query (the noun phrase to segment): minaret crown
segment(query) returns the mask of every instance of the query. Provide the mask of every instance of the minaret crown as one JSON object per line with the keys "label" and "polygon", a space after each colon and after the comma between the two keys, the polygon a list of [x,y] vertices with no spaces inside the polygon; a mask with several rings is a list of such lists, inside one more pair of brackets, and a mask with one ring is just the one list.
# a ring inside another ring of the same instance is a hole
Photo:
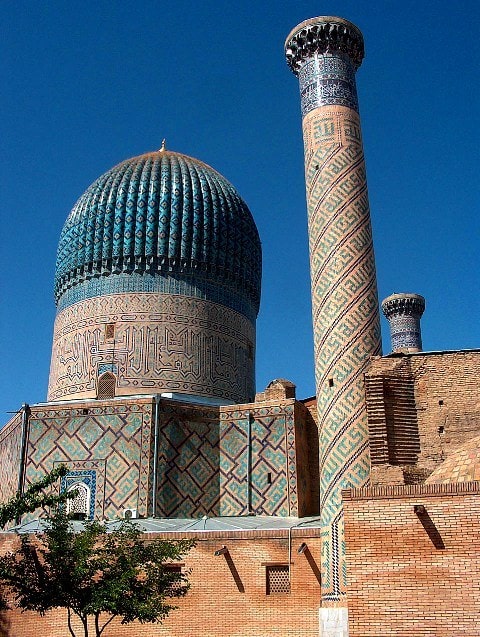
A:
{"label": "minaret crown", "polygon": [[342,52],[350,58],[356,71],[361,64],[364,57],[364,45],[362,33],[354,24],[342,18],[329,16],[321,16],[304,21],[294,28],[288,36],[285,43],[285,53],[287,62],[293,73],[297,75],[304,61],[310,58],[315,54]]}
{"label": "minaret crown", "polygon": [[422,351],[422,343],[420,321],[422,315],[425,309],[425,300],[423,296],[412,293],[396,293],[386,298],[382,303],[382,311],[388,320],[390,327],[392,352],[417,352]]}
{"label": "minaret crown", "polygon": [[381,305],[383,313],[388,320],[393,316],[402,315],[409,315],[421,317],[425,309],[425,298],[420,295],[412,293],[395,293],[384,299]]}

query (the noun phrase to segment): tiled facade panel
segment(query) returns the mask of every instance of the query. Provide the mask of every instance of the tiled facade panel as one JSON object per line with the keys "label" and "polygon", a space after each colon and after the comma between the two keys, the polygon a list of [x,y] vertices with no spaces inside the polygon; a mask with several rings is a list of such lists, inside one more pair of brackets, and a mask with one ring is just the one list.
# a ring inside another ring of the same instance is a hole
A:
{"label": "tiled facade panel", "polygon": [[219,441],[219,425],[218,408],[207,408],[181,405],[166,401],[161,401],[159,409],[157,468],[156,517],[196,517],[208,514],[217,515],[220,507]]}
{"label": "tiled facade panel", "polygon": [[[240,403],[254,398],[254,363],[255,325],[241,314],[225,306],[202,299],[173,294],[139,293],[109,294],[77,302],[58,313],[55,324],[48,395],[50,400],[96,397],[98,375],[106,371],[112,371],[117,377],[116,395],[126,395],[161,392],[176,392],[226,398]],[[108,338],[107,325],[114,325],[114,338]]]}
{"label": "tiled facade panel", "polygon": [[[344,504],[349,586],[348,595],[350,637],[375,637],[387,635],[398,637],[480,637],[479,613],[480,603],[480,482],[440,485],[415,485],[403,487],[385,486],[345,493]],[[414,513],[414,505],[423,505],[426,513]]]}
{"label": "tiled facade panel", "polygon": [[[154,397],[51,404],[34,406],[28,422],[25,477],[26,485],[40,478],[61,462],[71,470],[67,486],[81,479],[92,492],[91,514],[100,518],[114,518],[122,515],[124,509],[136,509],[140,516],[151,515],[153,505],[157,517],[197,517],[205,515],[231,516],[248,514],[290,516],[314,514],[318,511],[310,492],[315,491],[308,468],[309,457],[316,451],[308,443],[316,429],[304,407],[293,399],[226,407],[208,407],[161,399],[156,407]],[[6,495],[14,493],[18,485],[21,421],[17,418],[3,434],[7,442],[16,434],[17,454],[4,464]],[[157,449],[156,481],[153,477],[155,444]],[[7,445],[2,449],[6,458],[11,447]],[[155,502],[151,493],[155,483],[156,489]],[[158,429],[153,425],[158,411]]]}
{"label": "tiled facade panel", "polygon": [[[227,516],[248,514],[289,516],[298,514],[299,506],[304,511],[309,497],[302,488],[308,488],[308,482],[304,477],[300,494],[297,483],[297,465],[295,443],[297,425],[294,414],[295,400],[286,400],[280,404],[258,405],[223,407],[215,410],[160,401],[157,472],[158,477],[156,504],[158,517],[197,517],[205,514]],[[306,437],[302,428],[298,435]]]}
{"label": "tiled facade panel", "polygon": [[[186,556],[183,569],[191,569],[191,589],[185,599],[173,600],[179,607],[160,625],[135,623],[123,627],[117,619],[105,630],[105,637],[191,637],[198,634],[207,637],[318,637],[319,575],[319,539],[313,530],[292,530],[290,575],[291,593],[266,595],[266,569],[268,564],[288,565],[290,561],[288,531],[213,533],[200,534],[196,547]],[[33,613],[6,613],[3,620],[10,630],[9,637],[37,637],[41,634],[51,637],[63,637],[66,633],[66,613],[60,610],[48,613],[42,618]],[[228,555],[214,556],[214,552],[225,544],[228,549]],[[310,549],[301,555],[297,555],[297,550],[303,541]]]}
{"label": "tiled facade panel", "polygon": [[147,515],[150,464],[152,405],[152,399],[138,399],[133,403],[119,402],[78,403],[73,406],[38,406],[32,409],[29,425],[27,450],[26,483],[30,483],[40,478],[59,463],[64,463],[73,472],[95,472],[95,517],[112,518],[122,516],[124,508],[137,508],[139,515]]}
{"label": "tiled facade panel", "polygon": [[[258,515],[296,516],[298,511],[298,494],[295,444],[294,400],[287,400],[280,404],[273,404],[244,411],[230,410],[226,407],[222,412],[222,426],[224,433],[222,443],[222,462],[221,469],[223,486],[228,498],[228,506],[237,504],[241,509],[237,515],[252,512]],[[231,453],[234,441],[238,439],[236,432],[242,430],[245,450],[241,462],[236,464]],[[251,459],[250,473],[251,477],[250,495],[247,491],[248,462],[248,417],[251,421],[250,433]],[[245,496],[243,502],[235,496],[236,484],[244,484],[243,492]],[[251,509],[246,506],[249,500]]]}
{"label": "tiled facade panel", "polygon": [[15,494],[19,487],[19,476],[22,442],[22,414],[20,413],[15,415],[7,425],[0,431],[0,501],[3,502]]}

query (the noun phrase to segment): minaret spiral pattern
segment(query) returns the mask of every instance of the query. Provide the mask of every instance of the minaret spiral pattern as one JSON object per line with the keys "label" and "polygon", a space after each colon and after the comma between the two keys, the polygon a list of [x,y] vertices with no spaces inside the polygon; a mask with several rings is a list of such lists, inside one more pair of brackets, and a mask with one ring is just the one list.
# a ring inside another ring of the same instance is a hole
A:
{"label": "minaret spiral pattern", "polygon": [[380,353],[380,328],[375,269],[366,177],[355,80],[355,73],[362,61],[364,53],[362,34],[352,23],[337,17],[319,17],[300,23],[287,38],[285,46],[287,62],[299,79],[303,122],[313,316],[316,384],[320,433],[320,479],[322,542],[321,570],[322,574],[322,605],[341,602],[346,586],[341,489],[365,485],[369,481],[370,461],[363,377],[369,357]]}

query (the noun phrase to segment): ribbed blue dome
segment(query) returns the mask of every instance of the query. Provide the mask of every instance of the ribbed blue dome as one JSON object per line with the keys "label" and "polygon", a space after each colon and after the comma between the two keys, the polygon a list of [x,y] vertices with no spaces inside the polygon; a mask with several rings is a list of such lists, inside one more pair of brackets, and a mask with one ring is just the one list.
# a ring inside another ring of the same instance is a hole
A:
{"label": "ribbed blue dome", "polygon": [[76,203],[63,228],[58,247],[55,281],[55,296],[57,303],[67,289],[92,278],[129,273],[188,275],[198,274],[247,295],[258,312],[261,277],[261,246],[257,230],[250,211],[233,186],[209,165],[182,154],[162,150],[126,160],[108,171],[93,183]]}

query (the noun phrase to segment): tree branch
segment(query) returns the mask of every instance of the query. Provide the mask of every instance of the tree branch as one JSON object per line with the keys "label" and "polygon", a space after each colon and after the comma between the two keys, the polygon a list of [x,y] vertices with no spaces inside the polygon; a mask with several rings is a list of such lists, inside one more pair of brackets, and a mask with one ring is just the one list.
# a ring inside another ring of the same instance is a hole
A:
{"label": "tree branch", "polygon": [[67,607],[67,611],[68,623],[67,623],[69,631],[72,636],[72,637],[76,637],[71,625],[71,611],[70,607]]}
{"label": "tree branch", "polygon": [[117,616],[116,614],[114,615],[112,615],[104,624],[97,636],[98,637],[100,637],[104,630]]}

